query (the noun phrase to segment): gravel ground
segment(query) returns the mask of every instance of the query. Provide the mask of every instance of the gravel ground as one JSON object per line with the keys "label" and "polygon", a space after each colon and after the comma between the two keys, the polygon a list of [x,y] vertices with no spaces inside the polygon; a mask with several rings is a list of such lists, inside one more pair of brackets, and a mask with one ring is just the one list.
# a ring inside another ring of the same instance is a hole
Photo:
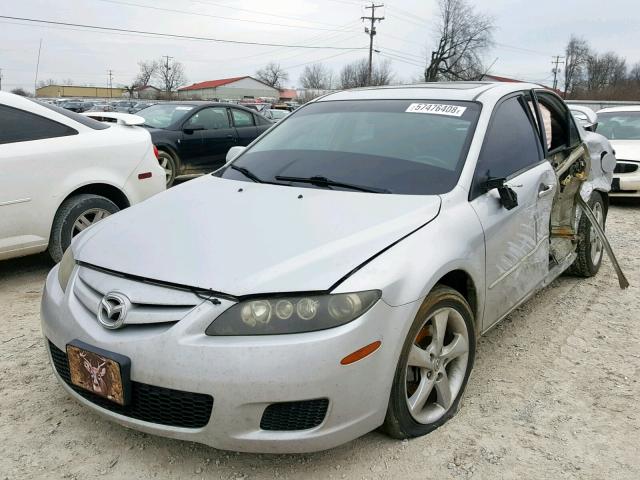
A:
{"label": "gravel ground", "polygon": [[585,279],[561,277],[480,340],[476,364],[460,413],[444,427],[425,437],[401,443],[374,432],[334,450],[304,455],[257,455],[218,451],[205,446],[146,435],[112,424],[74,403],[56,383],[47,362],[40,331],[38,312],[44,277],[51,264],[43,257],[33,257],[0,263],[0,479],[55,478],[83,479],[97,477],[117,479],[184,478],[247,479],[300,478],[312,479],[369,478],[463,478],[640,479],[640,459],[637,454],[640,443],[640,385],[638,378],[640,363],[640,298],[637,291],[640,284],[640,205],[624,204],[612,207],[608,225],[609,236],[633,287],[625,291],[619,290],[613,269],[607,261],[597,278]]}

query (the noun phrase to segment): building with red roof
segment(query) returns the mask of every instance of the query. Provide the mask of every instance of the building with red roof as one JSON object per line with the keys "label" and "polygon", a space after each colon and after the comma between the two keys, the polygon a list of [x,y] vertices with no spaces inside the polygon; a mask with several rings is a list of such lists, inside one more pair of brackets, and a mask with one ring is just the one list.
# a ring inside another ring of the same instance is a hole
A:
{"label": "building with red roof", "polygon": [[278,89],[250,76],[243,76],[229,78],[205,81],[186,86],[178,89],[179,98],[188,99],[215,100],[254,100],[260,98],[270,98],[276,100],[279,98],[280,94]]}

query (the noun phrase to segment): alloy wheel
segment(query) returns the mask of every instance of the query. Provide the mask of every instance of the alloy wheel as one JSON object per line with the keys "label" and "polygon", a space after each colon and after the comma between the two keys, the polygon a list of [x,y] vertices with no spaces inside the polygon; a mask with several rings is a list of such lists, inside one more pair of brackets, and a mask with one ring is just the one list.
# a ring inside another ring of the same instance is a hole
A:
{"label": "alloy wheel", "polygon": [[434,312],[417,332],[407,358],[405,388],[407,405],[411,415],[416,422],[423,424],[431,424],[442,418],[452,405],[462,388],[469,360],[469,334],[463,316],[455,308],[445,307]]}
{"label": "alloy wheel", "polygon": [[104,209],[100,208],[92,208],[84,212],[77,218],[72,227],[72,238],[85,229],[91,225],[105,218],[111,214],[110,212]]}

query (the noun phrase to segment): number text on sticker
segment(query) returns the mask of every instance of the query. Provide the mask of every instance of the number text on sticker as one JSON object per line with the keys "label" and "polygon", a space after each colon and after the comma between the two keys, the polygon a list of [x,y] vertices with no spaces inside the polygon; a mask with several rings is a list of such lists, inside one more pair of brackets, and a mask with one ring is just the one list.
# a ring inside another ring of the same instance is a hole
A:
{"label": "number text on sticker", "polygon": [[439,115],[443,115],[459,117],[463,115],[467,107],[463,107],[454,105],[438,104],[412,103],[406,110],[406,112],[413,113],[421,113]]}

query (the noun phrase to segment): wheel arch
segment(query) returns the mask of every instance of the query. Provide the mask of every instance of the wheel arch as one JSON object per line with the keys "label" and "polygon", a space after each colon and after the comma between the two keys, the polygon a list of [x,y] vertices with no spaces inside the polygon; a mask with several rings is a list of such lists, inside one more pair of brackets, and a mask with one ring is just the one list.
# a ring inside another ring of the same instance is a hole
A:
{"label": "wheel arch", "polygon": [[175,146],[168,142],[159,142],[154,144],[158,150],[162,151],[163,150],[169,153],[173,158],[176,164],[177,174],[181,171],[182,167],[182,163],[179,155]]}
{"label": "wheel arch", "polygon": [[90,194],[102,196],[110,200],[114,203],[121,209],[128,208],[131,204],[125,193],[120,189],[110,184],[102,183],[92,183],[78,187],[61,200],[58,206],[58,210],[65,201],[74,196],[82,194]]}
{"label": "wheel arch", "polygon": [[466,270],[460,269],[456,269],[450,271],[438,279],[435,283],[435,285],[445,285],[455,290],[459,293],[466,299],[470,306],[474,315],[474,321],[476,330],[479,330],[480,319],[479,302],[478,294],[476,284],[471,275]]}

